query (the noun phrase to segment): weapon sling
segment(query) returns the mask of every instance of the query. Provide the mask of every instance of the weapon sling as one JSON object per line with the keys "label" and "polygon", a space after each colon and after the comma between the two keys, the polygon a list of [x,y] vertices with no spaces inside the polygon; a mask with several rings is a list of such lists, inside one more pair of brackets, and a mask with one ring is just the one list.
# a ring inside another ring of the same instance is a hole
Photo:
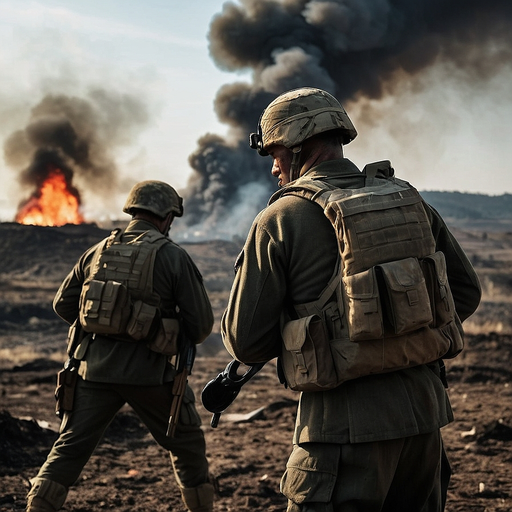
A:
{"label": "weapon sling", "polygon": [[179,417],[189,375],[191,374],[196,352],[196,347],[188,341],[185,353],[180,353],[178,364],[178,372],[174,379],[172,390],[173,398],[170,411],[168,426],[166,434],[167,437],[174,437],[176,427],[179,421]]}

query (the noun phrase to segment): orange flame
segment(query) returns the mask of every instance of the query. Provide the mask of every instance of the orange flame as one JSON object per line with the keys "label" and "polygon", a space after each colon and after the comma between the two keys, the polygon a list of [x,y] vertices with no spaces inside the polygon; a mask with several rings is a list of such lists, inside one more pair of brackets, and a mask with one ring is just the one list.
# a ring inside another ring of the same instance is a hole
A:
{"label": "orange flame", "polygon": [[16,216],[15,221],[19,223],[29,225],[52,226],[61,226],[67,224],[79,224],[85,221],[79,210],[80,203],[79,198],[76,193],[71,190],[61,170],[55,167],[51,169],[38,191],[21,207]]}

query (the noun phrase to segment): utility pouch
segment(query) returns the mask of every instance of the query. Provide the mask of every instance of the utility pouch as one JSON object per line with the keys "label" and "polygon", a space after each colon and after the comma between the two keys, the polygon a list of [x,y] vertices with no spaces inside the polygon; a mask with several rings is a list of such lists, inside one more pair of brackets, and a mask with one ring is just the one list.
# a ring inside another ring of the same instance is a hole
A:
{"label": "utility pouch", "polygon": [[384,312],[384,318],[389,321],[392,335],[398,335],[407,333],[429,325],[433,319],[431,307],[424,276],[419,261],[415,258],[408,258],[381,264],[376,267],[382,277],[383,285],[381,293],[381,300]]}
{"label": "utility pouch", "polygon": [[454,320],[446,325],[438,329],[445,335],[445,337],[450,341],[449,347],[445,354],[442,356],[444,359],[448,359],[456,357],[464,348],[464,333],[462,325],[458,316],[455,314]]}
{"label": "utility pouch", "polygon": [[126,286],[119,282],[111,280],[106,281],[92,280],[83,286],[80,301],[80,323],[85,331],[101,334],[118,334],[125,333],[127,324],[131,314],[131,304],[129,291]]}
{"label": "utility pouch", "polygon": [[55,391],[56,407],[55,412],[61,419],[65,412],[69,412],[73,410],[75,390],[78,376],[78,365],[71,364],[69,360],[65,367],[58,372],[57,377],[57,383]]}
{"label": "utility pouch", "polygon": [[288,322],[282,328],[283,348],[281,358],[283,371],[290,389],[298,391],[318,391],[332,388],[333,382],[336,382],[336,373],[330,347],[329,337],[322,319],[319,315],[313,315]]}
{"label": "utility pouch", "polygon": [[173,318],[162,318],[160,327],[156,335],[147,345],[149,349],[155,352],[171,356],[178,354],[178,337],[180,330],[179,320]]}
{"label": "utility pouch", "polygon": [[150,332],[154,320],[157,313],[157,308],[140,300],[136,300],[133,304],[131,316],[126,328],[126,333],[135,340],[141,340],[147,338]]}
{"label": "utility pouch", "polygon": [[342,277],[345,288],[347,304],[346,311],[346,315],[350,340],[356,342],[381,338],[384,333],[382,314],[382,310],[380,302],[378,285],[376,277],[375,267],[356,274]]}
{"label": "utility pouch", "polygon": [[433,314],[433,327],[442,327],[454,320],[455,312],[455,306],[451,290],[448,281],[445,257],[441,250],[429,256],[423,258],[421,262],[427,285],[428,292],[430,297],[431,307]]}

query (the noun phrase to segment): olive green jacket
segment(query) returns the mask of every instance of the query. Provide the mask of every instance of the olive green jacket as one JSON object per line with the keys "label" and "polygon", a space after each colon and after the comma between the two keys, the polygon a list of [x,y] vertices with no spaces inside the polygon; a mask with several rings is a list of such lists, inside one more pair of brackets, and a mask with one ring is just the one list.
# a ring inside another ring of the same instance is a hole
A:
{"label": "olive green jacket", "polygon": [[[266,362],[280,355],[282,342],[280,331],[281,314],[295,304],[301,304],[316,300],[333,274],[338,252],[336,237],[331,224],[317,204],[297,196],[284,196],[263,210],[254,221],[238,263],[238,269],[221,325],[224,344],[231,355],[244,363]],[[301,393],[294,442],[362,442],[398,438],[432,431],[452,421],[453,415],[443,384],[434,371],[425,365],[405,370],[365,377],[346,382],[332,390],[324,392]],[[446,258],[450,283],[459,316],[463,321],[477,309],[481,294],[478,278],[466,255],[435,210],[425,205],[430,218],[437,249],[443,251]],[[364,181],[356,166],[346,159],[325,162],[309,170],[306,176],[323,178],[341,188],[355,188],[363,186]]]}
{"label": "olive green jacket", "polygon": [[[201,343],[210,334],[213,324],[213,312],[199,271],[185,250],[170,240],[157,252],[154,269],[154,288],[161,298],[161,309],[163,316],[179,308],[184,332],[190,341],[196,344]],[[156,385],[172,380],[175,374],[175,368],[168,362],[169,357],[149,350],[144,341],[135,342],[121,341],[109,336],[88,336],[88,347],[81,364],[79,372],[84,379],[99,382],[107,382],[124,384]],[[79,301],[82,285],[89,274],[92,257],[99,243],[86,251],[60,286],[53,303],[54,309],[58,315],[70,324],[77,318],[79,310]],[[153,224],[142,220],[132,220],[123,234],[123,239],[133,238],[148,230],[157,230]]]}

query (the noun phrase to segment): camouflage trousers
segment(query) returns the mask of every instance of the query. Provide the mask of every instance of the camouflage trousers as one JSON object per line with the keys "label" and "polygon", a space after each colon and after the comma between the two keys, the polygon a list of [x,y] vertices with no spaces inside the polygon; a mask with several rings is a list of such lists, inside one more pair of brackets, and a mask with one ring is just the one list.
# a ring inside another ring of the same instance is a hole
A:
{"label": "camouflage trousers", "polygon": [[450,471],[439,430],[434,432],[400,439],[354,444],[305,443],[294,447],[281,482],[281,492],[289,499],[287,512],[443,512]]}
{"label": "camouflage trousers", "polygon": [[147,427],[158,444],[169,452],[177,482],[180,487],[196,487],[208,481],[208,463],[206,458],[204,436],[200,427],[201,420],[195,407],[193,390],[187,385],[179,421],[173,438],[165,437],[172,400],[172,382],[157,386],[147,386],[125,385],[85,381],[79,378],[75,393],[75,404],[72,413],[66,414],[61,425],[61,432],[36,478],[48,479],[59,483],[67,488],[75,483],[111,421],[122,406],[128,403]]}

